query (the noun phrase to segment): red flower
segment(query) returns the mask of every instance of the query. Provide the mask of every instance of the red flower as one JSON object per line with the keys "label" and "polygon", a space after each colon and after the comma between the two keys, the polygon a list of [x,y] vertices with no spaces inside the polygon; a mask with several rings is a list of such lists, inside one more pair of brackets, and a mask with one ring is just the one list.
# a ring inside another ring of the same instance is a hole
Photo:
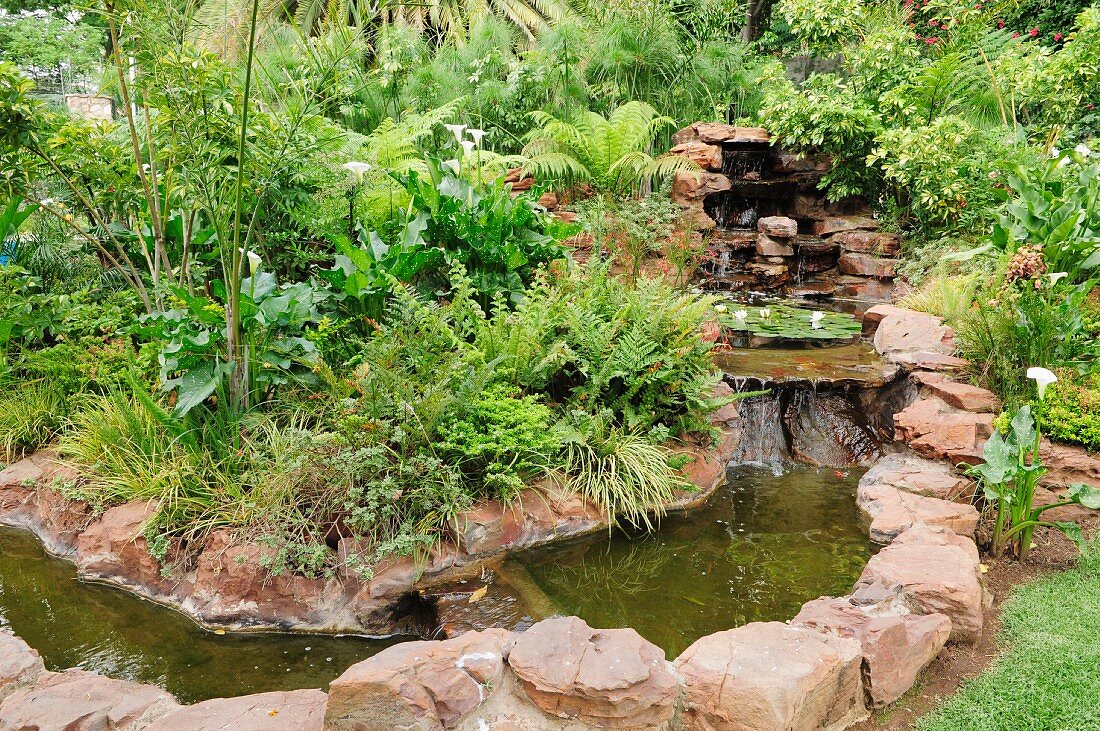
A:
{"label": "red flower", "polygon": [[974,9],[977,10],[981,10],[983,6],[981,3],[978,3],[975,7]]}
{"label": "red flower", "polygon": [[925,39],[925,42],[930,45],[934,44],[938,41],[938,37],[934,36],[933,37],[929,37]]}
{"label": "red flower", "polygon": [[1020,35],[1020,33],[1018,32],[1014,32],[1011,37],[1014,39],[1018,38]]}
{"label": "red flower", "polygon": [[997,22],[997,27],[998,29],[1002,29],[1005,27],[1005,23],[1002,19]]}
{"label": "red flower", "polygon": [[1038,36],[1039,34],[1039,30],[1038,28],[1034,28],[1029,31],[1029,35],[1034,38]]}
{"label": "red flower", "polygon": [[1062,40],[1063,36],[1060,32],[1059,33],[1055,33],[1054,37],[1054,41],[1059,42]]}
{"label": "red flower", "polygon": [[938,25],[937,21],[934,19],[930,19],[928,22],[929,25],[933,27],[937,27]]}

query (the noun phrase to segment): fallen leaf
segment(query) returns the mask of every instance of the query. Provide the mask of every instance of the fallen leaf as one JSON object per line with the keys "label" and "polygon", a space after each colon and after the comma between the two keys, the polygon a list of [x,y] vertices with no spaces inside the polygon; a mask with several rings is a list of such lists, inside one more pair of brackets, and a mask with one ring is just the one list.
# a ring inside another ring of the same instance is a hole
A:
{"label": "fallen leaf", "polygon": [[980,572],[980,573],[984,574],[988,572],[989,568],[986,564],[979,564]]}
{"label": "fallen leaf", "polygon": [[268,712],[269,717],[274,717],[278,715],[279,711],[277,710],[272,710]]}
{"label": "fallen leaf", "polygon": [[488,586],[483,586],[472,593],[469,598],[469,603],[476,603],[487,595]]}
{"label": "fallen leaf", "polygon": [[226,633],[224,629],[216,629],[215,631],[214,629],[214,634],[219,635],[225,635]]}

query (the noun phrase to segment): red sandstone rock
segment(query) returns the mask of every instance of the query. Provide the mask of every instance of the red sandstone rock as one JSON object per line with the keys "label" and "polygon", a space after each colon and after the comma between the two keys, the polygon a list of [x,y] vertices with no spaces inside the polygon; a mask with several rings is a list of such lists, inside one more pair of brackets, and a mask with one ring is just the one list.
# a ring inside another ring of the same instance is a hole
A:
{"label": "red sandstone rock", "polygon": [[270,692],[231,698],[217,698],[193,705],[182,707],[163,716],[146,727],[146,731],[322,731],[327,695],[319,690],[298,690],[286,692]]}
{"label": "red sandstone rock", "polygon": [[768,216],[759,218],[757,225],[758,232],[774,237],[787,238],[792,238],[798,235],[798,227],[797,223],[794,219],[783,216]]}
{"label": "red sandstone rock", "polygon": [[843,231],[834,235],[830,240],[836,243],[845,251],[892,258],[897,256],[900,251],[900,238],[898,234],[874,231]]}
{"label": "red sandstone rock", "polygon": [[875,583],[902,584],[908,600],[926,614],[940,613],[948,616],[952,621],[951,639],[973,641],[981,638],[983,623],[983,589],[981,583],[977,548],[973,541],[942,528],[915,526],[901,535],[870,559],[856,585],[856,589]]}
{"label": "red sandstone rock", "polygon": [[941,373],[925,373],[919,372],[913,374],[913,378],[917,381],[930,393],[938,397],[951,406],[961,410],[979,413],[984,412],[998,412],[1000,407],[997,397],[991,391],[951,379]]}
{"label": "red sandstone rock", "polygon": [[858,230],[875,231],[879,230],[880,224],[876,219],[865,216],[831,216],[815,223],[813,227],[813,234],[820,236],[825,236],[841,232]]}
{"label": "red sandstone rock", "polygon": [[870,520],[870,540],[882,544],[889,543],[901,533],[917,524],[943,527],[962,535],[973,535],[979,519],[979,513],[973,505],[956,503],[936,498],[919,495],[881,484],[866,483],[861,480],[857,492],[857,504],[861,514]]}
{"label": "red sandstone rock", "polygon": [[186,595],[187,589],[162,577],[160,563],[149,553],[147,542],[143,535],[144,525],[156,510],[153,502],[135,501],[107,510],[98,521],[92,523],[77,539],[76,564],[83,575],[112,580],[128,585],[166,591],[178,588],[177,595]]}
{"label": "red sandstone rock", "polygon": [[712,194],[729,190],[731,186],[730,180],[725,176],[717,173],[702,171],[679,171],[674,176],[671,196],[673,201],[685,205],[701,203],[703,199]]}
{"label": "red sandstone rock", "polygon": [[502,684],[504,662],[514,641],[514,634],[498,628],[481,632],[471,632],[450,640],[408,642],[397,645],[353,666],[331,683],[324,727],[328,731],[361,731],[391,729],[438,729],[453,728],[476,711]]}
{"label": "red sandstone rock", "polygon": [[870,602],[858,595],[838,598],[825,597],[806,603],[791,624],[795,626],[805,626],[860,641],[864,667],[863,678],[867,697],[872,708],[880,708],[896,700],[912,687],[920,670],[935,658],[946,642],[951,632],[951,620],[944,614],[915,615],[906,604],[901,591],[881,591],[882,587],[873,587],[879,590]]}
{"label": "red sandstone rock", "polygon": [[721,171],[723,163],[723,157],[721,147],[700,142],[686,142],[675,146],[668,150],[670,154],[679,155],[691,160],[706,170]]}
{"label": "red sandstone rock", "polygon": [[685,694],[683,728],[692,731],[760,731],[828,729],[843,729],[866,715],[860,677],[861,648],[857,641],[776,622],[755,623],[700,638],[673,663],[684,682]]}
{"label": "red sandstone rock", "polygon": [[889,281],[844,275],[836,278],[837,289],[836,294],[843,297],[874,303],[883,303],[888,302],[892,299],[895,288],[895,283]]}
{"label": "red sandstone rock", "polygon": [[87,671],[72,669],[59,673],[44,673],[33,686],[15,691],[0,704],[0,727],[5,731],[137,731],[178,706],[170,694],[157,687],[110,679]]}
{"label": "red sandstone rock", "polygon": [[1040,450],[1042,458],[1049,471],[1043,482],[1064,485],[1080,482],[1100,488],[1100,455],[1093,454],[1080,447],[1053,443],[1044,440]]}
{"label": "red sandstone rock", "polygon": [[956,372],[967,368],[971,364],[968,360],[940,353],[935,353],[923,351],[909,353],[905,352],[890,354],[890,360],[896,364],[905,368],[949,372]]}
{"label": "red sandstone rock", "polygon": [[863,333],[865,337],[873,337],[873,344],[878,352],[888,357],[901,353],[927,352],[951,355],[954,351],[954,334],[951,328],[943,324],[942,319],[928,314],[889,305],[875,305],[864,314]]}
{"label": "red sandstone rock", "polygon": [[931,397],[919,399],[894,416],[895,440],[908,444],[917,453],[930,459],[946,459],[953,464],[965,462],[974,464],[981,460],[981,452],[984,442],[992,433],[992,415],[964,412],[953,409],[940,399]]}
{"label": "red sandstone rock", "polygon": [[771,138],[769,133],[762,128],[740,127],[720,123],[698,122],[684,128],[673,134],[672,141],[674,145],[697,141],[710,144],[727,142],[757,144],[763,145],[770,144]]}
{"label": "red sandstone rock", "polygon": [[661,649],[645,640],[633,629],[594,630],[578,617],[563,617],[540,621],[518,637],[508,661],[530,699],[546,713],[562,718],[573,718],[601,728],[651,728],[671,720],[679,690],[679,685]]}
{"label": "red sandstone rock", "polygon": [[[755,248],[758,255],[767,257],[789,257],[794,255],[794,248],[789,244],[773,238],[767,234],[762,233],[758,234]],[[778,261],[782,263],[782,258]]]}
{"label": "red sandstone rock", "polygon": [[944,462],[925,459],[910,453],[899,453],[884,456],[869,469],[860,480],[860,485],[876,485],[892,487],[912,493],[947,500],[952,500],[964,493],[970,485],[970,481]]}
{"label": "red sandstone rock", "polygon": [[33,683],[44,671],[44,664],[39,654],[19,638],[4,631],[0,631],[0,701],[19,688]]}
{"label": "red sandstone rock", "polygon": [[881,279],[893,279],[896,275],[897,259],[881,258],[868,254],[850,252],[846,251],[839,257],[838,268],[842,273],[850,275],[870,277]]}

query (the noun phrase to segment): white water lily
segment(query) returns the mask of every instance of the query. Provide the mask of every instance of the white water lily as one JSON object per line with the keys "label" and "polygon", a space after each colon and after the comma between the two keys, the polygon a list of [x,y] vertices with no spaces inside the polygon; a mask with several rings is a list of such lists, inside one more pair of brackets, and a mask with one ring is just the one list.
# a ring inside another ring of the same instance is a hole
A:
{"label": "white water lily", "polygon": [[454,124],[445,124],[445,128],[452,132],[457,142],[461,144],[463,140],[463,134],[466,129],[466,125]]}
{"label": "white water lily", "polygon": [[1068,272],[1057,272],[1055,273],[1050,273],[1047,275],[1050,281],[1051,285],[1055,284],[1060,280],[1068,276]]}
{"label": "white water lily", "polygon": [[467,130],[467,134],[471,137],[476,145],[480,146],[481,140],[487,133],[485,130],[472,128]]}
{"label": "white water lily", "polygon": [[821,311],[813,311],[809,317],[811,326],[814,329],[819,329],[822,327],[821,322],[825,317],[825,313]]}
{"label": "white water lily", "polygon": [[1048,386],[1058,380],[1057,376],[1050,370],[1042,367],[1032,367],[1027,370],[1026,374],[1027,378],[1037,381],[1039,400],[1043,400],[1045,391]]}
{"label": "white water lily", "polygon": [[372,169],[373,166],[368,163],[357,161],[350,161],[343,164],[342,167],[347,170],[355,176],[357,182],[362,182],[363,176]]}
{"label": "white water lily", "polygon": [[766,319],[770,317],[772,312],[767,308],[763,308],[759,310],[760,317]]}
{"label": "white water lily", "polygon": [[726,305],[722,304],[718,304],[714,305],[714,307],[715,312],[723,313],[727,311],[727,309]]}
{"label": "white water lily", "polygon": [[743,320],[747,318],[748,313],[745,309],[740,309],[733,313],[734,317],[739,320]]}
{"label": "white water lily", "polygon": [[460,140],[460,143],[464,151],[465,155],[470,155],[473,151],[476,145],[474,141],[468,140]]}

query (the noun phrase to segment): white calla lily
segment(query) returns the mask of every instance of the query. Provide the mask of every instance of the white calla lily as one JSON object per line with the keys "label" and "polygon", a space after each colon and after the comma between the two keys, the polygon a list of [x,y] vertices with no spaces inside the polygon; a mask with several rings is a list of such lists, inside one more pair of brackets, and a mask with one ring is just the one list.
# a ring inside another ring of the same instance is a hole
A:
{"label": "white calla lily", "polygon": [[1050,273],[1047,275],[1052,286],[1060,280],[1068,276],[1068,272],[1057,272],[1055,273]]}
{"label": "white calla lily", "polygon": [[1027,378],[1037,381],[1039,400],[1043,400],[1046,388],[1059,379],[1053,372],[1046,368],[1040,367],[1032,367],[1027,370],[1026,374]]}
{"label": "white calla lily", "polygon": [[368,163],[357,161],[350,161],[343,164],[342,167],[347,170],[355,176],[356,182],[362,182],[363,176],[372,169],[373,166]]}
{"label": "white calla lily", "polygon": [[467,132],[477,146],[480,146],[481,141],[487,133],[485,130],[472,128],[467,130]]}
{"label": "white calla lily", "polygon": [[471,155],[476,145],[472,140],[461,140],[460,143],[464,151],[465,155]]}
{"label": "white calla lily", "polygon": [[463,140],[463,134],[466,129],[466,125],[456,124],[445,124],[445,128],[452,132],[457,142],[461,144]]}
{"label": "white calla lily", "polygon": [[248,260],[250,275],[254,277],[260,267],[262,260],[258,254],[250,250],[247,251],[242,248],[238,251]]}

